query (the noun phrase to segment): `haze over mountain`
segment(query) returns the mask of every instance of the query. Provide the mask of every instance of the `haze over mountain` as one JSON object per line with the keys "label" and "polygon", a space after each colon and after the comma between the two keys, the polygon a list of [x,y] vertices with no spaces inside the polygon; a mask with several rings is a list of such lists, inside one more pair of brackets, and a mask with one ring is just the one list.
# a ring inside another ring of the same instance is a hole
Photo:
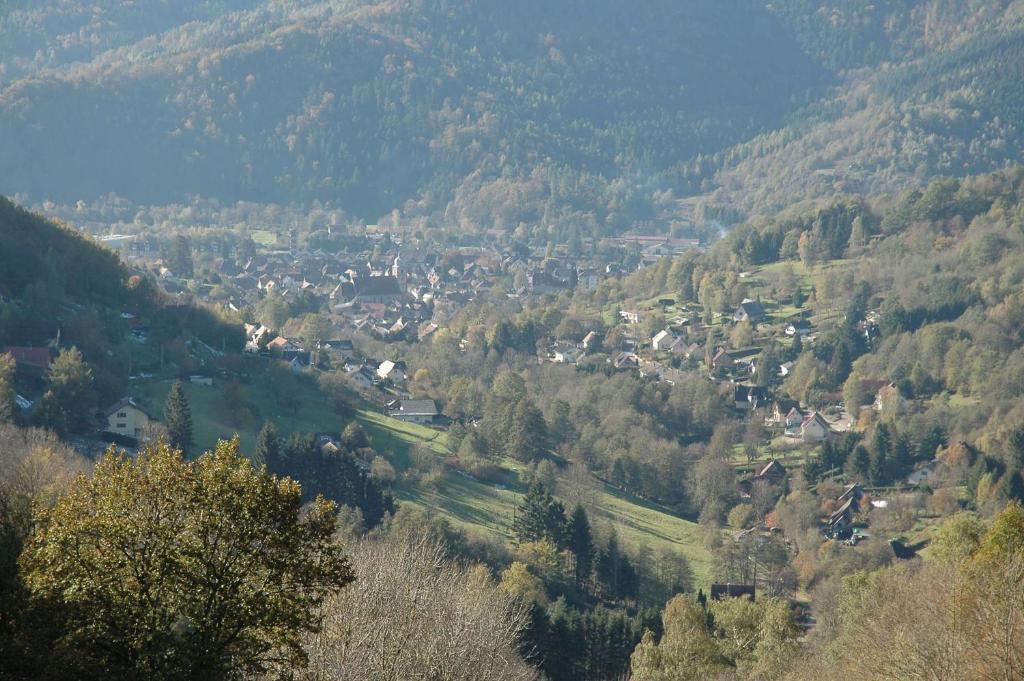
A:
{"label": "haze over mountain", "polygon": [[717,2],[517,2],[291,2],[215,1],[188,4],[143,0],[128,3],[14,2],[0,20],[0,141],[0,191],[68,203],[112,192],[139,203],[170,203],[196,195],[227,201],[330,202],[369,220],[398,208],[407,214],[434,215],[486,227],[553,221],[554,213],[591,213],[599,228],[614,232],[658,213],[655,191],[686,197],[724,187],[718,198],[752,210],[835,191],[893,189],[937,175],[996,169],[1019,148],[1021,46],[1020,1],[893,0],[869,4],[816,0]]}

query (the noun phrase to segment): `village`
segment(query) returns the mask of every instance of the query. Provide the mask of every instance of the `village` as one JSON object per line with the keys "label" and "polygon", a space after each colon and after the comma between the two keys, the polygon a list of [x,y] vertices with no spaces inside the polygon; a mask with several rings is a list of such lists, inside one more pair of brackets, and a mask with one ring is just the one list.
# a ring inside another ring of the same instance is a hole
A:
{"label": "village", "polygon": [[[215,348],[195,340],[190,347],[189,371],[181,378],[198,387],[225,383],[254,362],[286,366],[295,376],[340,375],[347,387],[388,418],[444,431],[451,421],[441,403],[411,386],[417,367],[408,361],[407,347],[428,343],[462,308],[496,294],[524,302],[577,293],[593,294],[602,286],[616,286],[631,273],[703,248],[697,240],[658,236],[630,236],[586,244],[573,255],[567,245],[534,244],[434,246],[410,236],[394,236],[369,229],[361,249],[325,251],[257,244],[255,251],[235,258],[215,247],[196,250],[190,272],[175,271],[160,250],[140,239],[123,239],[114,244],[137,266],[146,268],[170,299],[193,300],[255,318],[244,326],[243,364],[233,371],[224,369],[227,347]],[[581,328],[570,338],[545,338],[537,342],[537,362],[635,374],[643,380],[672,384],[695,372],[706,376],[709,389],[727,396],[737,422],[756,435],[735,448],[738,505],[755,507],[759,521],[736,526],[734,541],[781,532],[767,509],[788,490],[793,471],[802,470],[824,444],[840,442],[864,418],[846,413],[841,392],[817,396],[813,406],[776,392],[794,366],[792,356],[771,357],[762,351],[767,344],[797,349],[814,344],[818,335],[809,312],[791,309],[781,316],[779,303],[744,296],[730,311],[708,314],[700,305],[667,294],[619,309],[599,328]],[[932,460],[885,488],[867,488],[860,482],[846,483],[841,468],[821,471],[821,478],[836,488],[819,519],[821,537],[852,544],[869,535],[868,511],[887,507],[887,498],[926,484],[936,465]],[[98,413],[99,439],[130,446],[151,436],[160,416],[136,397],[159,372],[142,369],[132,375],[134,390]],[[21,378],[18,401],[27,415],[33,410],[52,352],[45,348],[5,348],[15,356]],[[893,380],[863,381],[867,412],[900,412],[907,403]],[[144,315],[121,314],[139,348],[147,347],[150,332]],[[871,312],[856,327],[868,344],[879,334]],[[317,431],[321,447],[337,447],[340,432]],[[747,332],[743,348],[730,339],[741,326]],[[289,318],[298,312],[316,321],[298,326]]]}

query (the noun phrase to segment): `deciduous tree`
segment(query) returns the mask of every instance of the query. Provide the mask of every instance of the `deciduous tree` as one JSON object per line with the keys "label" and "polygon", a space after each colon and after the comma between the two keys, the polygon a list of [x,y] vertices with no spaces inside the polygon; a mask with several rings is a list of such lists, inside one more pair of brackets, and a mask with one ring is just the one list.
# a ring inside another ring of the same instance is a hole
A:
{"label": "deciduous tree", "polygon": [[109,450],[90,477],[80,477],[51,510],[37,513],[37,528],[21,560],[25,579],[34,603],[58,625],[47,661],[56,676],[84,678],[97,673],[122,678],[230,678],[304,666],[303,635],[318,629],[318,609],[327,596],[352,581],[352,571],[334,539],[334,505],[317,499],[302,513],[299,485],[257,471],[239,452],[237,438],[190,462],[164,442],[150,447],[134,458]]}

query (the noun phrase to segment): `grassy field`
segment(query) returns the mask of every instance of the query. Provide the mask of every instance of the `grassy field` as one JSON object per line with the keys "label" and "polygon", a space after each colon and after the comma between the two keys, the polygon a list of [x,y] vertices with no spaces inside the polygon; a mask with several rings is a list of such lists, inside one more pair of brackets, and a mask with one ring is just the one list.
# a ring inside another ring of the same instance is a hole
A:
{"label": "grassy field", "polygon": [[[240,420],[233,418],[233,408],[225,398],[222,383],[208,386],[185,383],[183,387],[191,408],[195,450],[204,451],[213,447],[218,439],[226,438],[238,433],[243,451],[250,453],[254,451],[258,430],[266,420],[273,421],[284,434],[299,431],[341,431],[348,422],[333,411],[324,399],[311,389],[303,394],[298,407],[292,412],[286,412],[278,406],[271,385],[265,380],[251,386],[244,386],[245,401],[253,410],[252,418]],[[162,418],[164,402],[173,380],[162,380],[136,386],[136,395],[155,418]]]}
{"label": "grassy field", "polygon": [[272,246],[277,244],[278,236],[275,232],[266,230],[254,230],[249,234],[255,243],[265,246]]}
{"label": "grassy field", "polygon": [[[255,450],[256,435],[264,420],[273,420],[284,435],[297,431],[341,431],[347,424],[346,419],[332,410],[312,385],[303,392],[298,409],[286,414],[278,407],[272,388],[265,380],[245,387],[245,400],[255,413],[254,418],[242,423],[232,420],[233,408],[226,402],[222,383],[211,386],[183,384],[192,411],[195,451],[204,451],[213,447],[217,440],[238,433],[243,451],[250,453]],[[712,559],[703,545],[700,530],[696,524],[678,517],[658,505],[627,495],[594,479],[592,489],[588,490],[588,506],[596,523],[614,523],[623,544],[635,548],[644,543],[656,552],[667,547],[689,559],[698,586],[707,586]],[[495,485],[469,477],[458,471],[447,469],[436,486],[402,480],[397,486],[396,495],[401,502],[415,505],[439,514],[466,531],[510,541],[513,515],[524,491],[522,484]],[[423,445],[439,456],[448,454],[447,433],[430,427],[402,422],[368,408],[358,409],[355,415],[375,449],[391,459],[397,468],[405,468],[412,445]],[[160,380],[136,386],[134,395],[157,419],[162,417],[162,407],[172,380]],[[504,461],[502,466],[517,474],[522,467],[514,461]]]}

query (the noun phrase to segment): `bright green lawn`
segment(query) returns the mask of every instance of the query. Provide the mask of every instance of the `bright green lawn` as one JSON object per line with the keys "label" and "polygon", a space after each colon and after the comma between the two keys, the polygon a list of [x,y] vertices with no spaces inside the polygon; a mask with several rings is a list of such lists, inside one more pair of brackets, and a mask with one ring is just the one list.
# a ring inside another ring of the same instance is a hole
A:
{"label": "bright green lawn", "polygon": [[[232,408],[224,399],[222,384],[215,383],[213,387],[184,383],[183,387],[191,408],[195,451],[204,451],[213,447],[218,439],[227,438],[236,433],[240,436],[242,450],[250,453],[255,450],[256,436],[264,421],[272,420],[283,434],[294,432],[341,431],[347,422],[332,410],[325,400],[314,390],[304,391],[298,408],[293,412],[287,412],[278,405],[269,384],[263,380],[256,384],[244,386],[247,401],[255,410],[255,417],[247,422],[232,422]],[[136,386],[136,394],[155,417],[162,418],[164,401],[173,381],[163,380]]]}

